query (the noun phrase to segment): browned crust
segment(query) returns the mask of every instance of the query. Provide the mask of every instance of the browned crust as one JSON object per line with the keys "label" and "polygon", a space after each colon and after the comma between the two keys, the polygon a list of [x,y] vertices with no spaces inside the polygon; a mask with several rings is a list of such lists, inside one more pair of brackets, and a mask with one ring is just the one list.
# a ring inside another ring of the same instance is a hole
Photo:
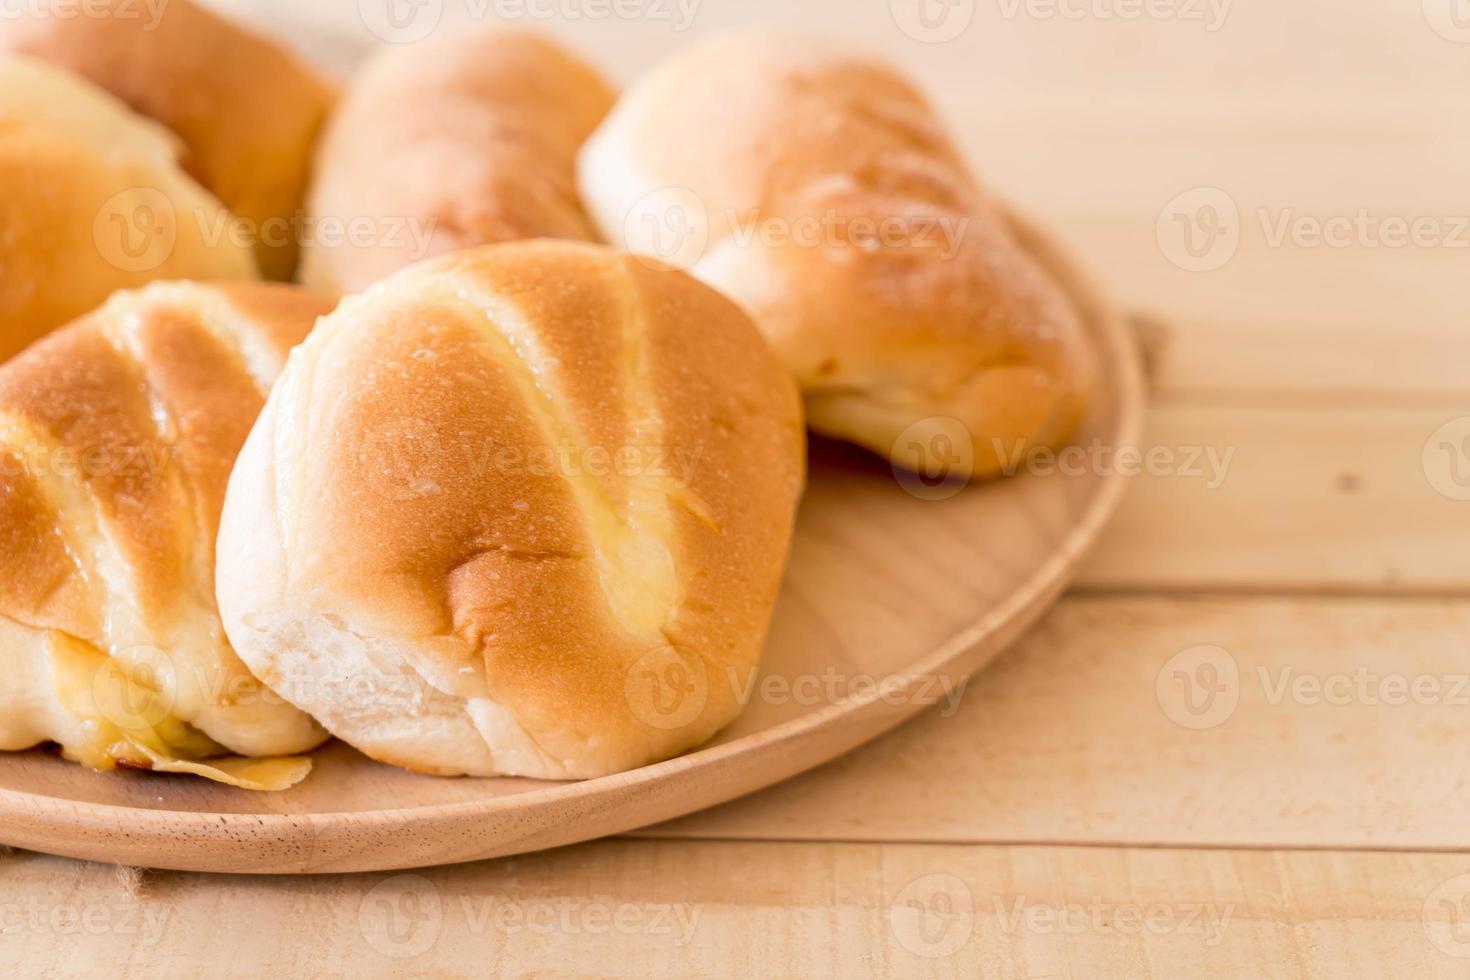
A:
{"label": "browned crust", "polygon": [[[889,454],[903,427],[931,416],[959,416],[977,443],[977,469],[985,470],[991,439],[1048,442],[1064,438],[1082,416],[1095,364],[1077,312],[1058,285],[1012,235],[999,208],[975,180],[937,115],[917,89],[889,65],[812,37],[748,31],[688,47],[635,83],[589,145],[582,162],[582,183],[606,233],[617,237],[640,197],[667,187],[691,190],[709,217],[709,244],[692,271],[747,306],[803,387],[814,427]],[[810,244],[740,238],[753,227],[814,234]]]}
{"label": "browned crust", "polygon": [[[287,371],[241,465],[268,468],[276,500],[230,496],[226,536],[273,521],[282,546],[252,550],[256,564],[223,564],[221,591],[239,604],[226,622],[246,658],[264,675],[275,657],[297,655],[286,639],[236,629],[248,619],[333,620],[356,636],[414,646],[436,675],[457,678],[467,669],[569,775],[594,775],[663,758],[703,741],[738,714],[737,690],[755,666],[783,568],[804,473],[803,420],[794,386],[743,312],[686,275],[592,245],[544,241],[469,250],[407,270],[330,317]],[[661,652],[703,681],[703,711],[667,730],[649,724],[629,702],[630,677],[641,658]],[[563,437],[583,461],[587,449],[659,448],[671,458],[621,472],[526,465],[532,454]],[[452,762],[375,748],[374,730],[335,732],[382,759],[426,770],[454,771]],[[629,562],[625,577],[610,573],[606,557],[622,548],[666,548],[674,587],[666,593],[658,562]],[[508,332],[519,338],[513,354],[502,339]]]}
{"label": "browned crust", "polygon": [[[200,607],[213,616],[213,545],[230,468],[266,396],[228,337],[236,334],[236,314],[260,332],[279,361],[332,303],[286,286],[162,284],[116,297],[102,309],[51,335],[0,369],[0,583],[0,617],[38,629],[56,629],[109,651],[106,607],[123,597],[109,595],[95,557],[99,547],[112,551],[134,590],[129,597],[163,647],[182,610]],[[208,327],[219,300],[229,303],[227,315]],[[109,544],[100,544],[95,528],[105,531]]]}
{"label": "browned crust", "polygon": [[[277,222],[294,217],[303,204],[312,145],[336,95],[332,86],[299,60],[273,43],[187,0],[170,0],[159,7],[156,24],[149,19],[150,6],[128,0],[89,0],[85,17],[66,0],[41,0],[38,15],[0,19],[0,48],[43,58],[79,74],[177,133],[186,145],[185,167],[235,214],[249,221],[258,234],[256,252],[261,269],[271,279],[289,279],[296,264],[297,242],[294,230]],[[265,236],[284,235],[279,245],[266,244]]]}
{"label": "browned crust", "polygon": [[[356,77],[324,138],[309,206],[313,219],[341,224],[365,218],[377,223],[367,244],[313,245],[304,272],[306,281],[325,288],[351,293],[423,257],[477,245],[540,237],[592,240],[595,236],[577,197],[574,176],[575,153],[612,104],[613,92],[593,69],[546,38],[520,30],[490,28],[439,37],[414,45],[389,47]],[[406,221],[432,237],[426,250],[415,250]]]}

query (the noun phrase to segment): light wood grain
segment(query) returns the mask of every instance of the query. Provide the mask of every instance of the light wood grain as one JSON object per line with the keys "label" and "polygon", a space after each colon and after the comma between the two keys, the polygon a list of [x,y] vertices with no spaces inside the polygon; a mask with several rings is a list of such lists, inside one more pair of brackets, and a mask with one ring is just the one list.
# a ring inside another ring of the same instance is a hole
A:
{"label": "light wood grain", "polygon": [[[374,951],[358,925],[364,899],[384,876],[284,880],[157,875],[150,902],[171,914],[161,942],[141,947],[133,936],[5,932],[0,961],[22,975],[83,972],[154,978],[167,965],[199,974],[445,974],[976,976],[989,978],[1466,976],[1469,933],[1449,928],[1460,875],[1470,871],[1465,855],[686,841],[675,834],[921,839],[1062,836],[1091,840],[1463,847],[1464,721],[1452,707],[1270,707],[1254,683],[1222,727],[1194,732],[1168,723],[1153,692],[1159,666],[1185,645],[1221,643],[1246,667],[1290,663],[1319,674],[1357,663],[1453,672],[1468,662],[1464,601],[1168,600],[1111,596],[1073,599],[967,694],[957,719],[930,714],[871,747],[752,799],[658,832],[660,841],[611,842],[425,875],[445,898],[446,918],[424,957],[397,960]],[[967,34],[947,44],[922,45],[897,32],[884,3],[704,2],[689,32],[637,20],[567,22],[554,27],[623,79],[699,34],[760,20],[838,29],[876,46],[920,76],[993,186],[1044,220],[1087,260],[1131,310],[1168,328],[1155,383],[1164,395],[1146,442],[1237,445],[1231,480],[1211,493],[1180,479],[1135,479],[1126,511],[1086,578],[1093,591],[1467,592],[1464,506],[1425,494],[1415,459],[1434,424],[1469,411],[1463,366],[1470,361],[1470,286],[1464,250],[1271,247],[1257,211],[1452,217],[1470,211],[1470,131],[1463,125],[1467,46],[1436,36],[1413,0],[1238,0],[1217,33],[1179,22],[1041,21],[980,2]],[[1007,932],[993,916],[995,893],[1032,902],[1234,902],[1239,908],[1219,947],[1181,936]],[[667,936],[539,934],[474,929],[458,901],[469,896],[543,907],[564,897],[608,904],[699,901],[704,909],[694,943],[679,948]],[[962,878],[986,914],[953,958],[925,961],[897,943],[887,909],[907,883],[938,871]],[[1199,186],[1226,190],[1246,217],[1239,252],[1219,270],[1191,274],[1170,263],[1158,241],[1158,214],[1176,194]],[[354,0],[218,0],[345,70],[367,46]],[[0,861],[0,903],[31,895],[68,908],[86,894],[125,903],[108,869],[25,855]],[[409,898],[400,881],[377,898]]]}
{"label": "light wood grain", "polygon": [[[1426,469],[1425,447],[1442,424],[1470,413],[1470,406],[1410,408],[1337,404],[1312,408],[1202,400],[1194,404],[1167,402],[1153,407],[1146,426],[1144,448],[1169,452],[1176,464],[1134,480],[1121,511],[1078,581],[1080,587],[1091,590],[1406,593],[1463,594],[1470,585],[1470,548],[1465,547],[1470,502],[1442,493],[1431,480],[1451,486],[1453,471],[1470,478],[1470,457],[1461,448],[1455,458],[1436,448]],[[1211,473],[1208,453],[1230,464]],[[1207,453],[1190,468],[1185,465],[1198,449]]]}
{"label": "light wood grain", "polygon": [[[799,779],[731,804],[643,832],[656,837],[957,842],[1448,849],[1470,850],[1462,803],[1470,770],[1470,600],[1070,599],[1063,602],[1012,651],[969,684],[957,706],[943,705],[876,743]],[[1190,713],[1185,697],[1205,705],[1203,689],[1186,690],[1180,670],[1194,682],[1200,663],[1180,654],[1205,645],[1224,650],[1236,672],[1213,713]]]}
{"label": "light wood grain", "polygon": [[1451,855],[1027,848],[845,844],[688,843],[610,841],[521,858],[401,876],[377,875],[281,880],[153,874],[141,899],[130,895],[107,869],[33,856],[0,857],[0,907],[8,913],[0,964],[28,975],[63,975],[105,963],[123,980],[153,980],[164,964],[174,976],[552,975],[644,978],[649,976],[932,977],[1026,978],[1464,976],[1470,941],[1452,907],[1470,888],[1470,858]]}

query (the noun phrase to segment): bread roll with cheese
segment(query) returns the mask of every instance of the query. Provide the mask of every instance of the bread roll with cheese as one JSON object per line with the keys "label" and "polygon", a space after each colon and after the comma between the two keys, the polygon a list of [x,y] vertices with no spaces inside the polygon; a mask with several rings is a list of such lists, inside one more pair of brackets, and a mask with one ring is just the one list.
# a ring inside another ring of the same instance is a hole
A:
{"label": "bread roll with cheese", "polygon": [[117,289],[135,287],[161,277],[255,279],[255,264],[248,248],[230,239],[231,214],[178,167],[178,144],[164,129],[136,115],[103,91],[44,63],[25,58],[0,56],[0,188],[0,280],[0,361],[10,358],[36,339],[98,305]]}
{"label": "bread roll with cheese", "polygon": [[542,241],[470,249],[411,267],[344,302],[294,355],[243,451],[230,483],[220,541],[218,587],[226,630],[247,665],[341,738],[378,760],[430,774],[584,779],[652,763],[702,743],[734,718],[756,665],[784,564],[804,473],[803,431],[797,389],[746,316],[729,301],[685,275],[591,244]]}
{"label": "bread roll with cheese", "polygon": [[978,186],[929,104],[892,68],[815,38],[756,32],[727,36],[689,47],[636,82],[584,148],[578,171],[583,197],[608,239],[635,251],[666,255],[746,306],[800,382],[812,429],[861,444],[910,468],[930,470],[959,424],[967,430],[973,454],[953,449],[942,465],[954,476],[991,473],[1016,450],[1063,440],[1083,414],[1095,366],[1077,311],[1046,271],[1018,243],[996,203]]}
{"label": "bread roll with cheese", "polygon": [[248,224],[248,237],[263,273],[271,279],[290,280],[296,263],[298,215],[303,203],[312,146],[336,94],[332,86],[285,50],[188,0],[84,0],[28,0],[25,12],[0,18],[0,48],[41,58],[91,81],[176,133],[185,147],[185,169]]}
{"label": "bread roll with cheese", "polygon": [[225,756],[274,757],[310,750],[326,736],[309,718],[259,684],[234,654],[222,630],[214,597],[214,542],[230,467],[289,351],[331,305],[319,297],[284,286],[161,283],[115,297],[97,311],[52,335],[0,369],[0,750],[22,750],[44,742],[58,742],[67,757],[102,771],[120,765],[197,774],[251,789],[280,789],[306,775],[308,760],[219,758]]}
{"label": "bread roll with cheese", "polygon": [[445,34],[414,45],[389,46],[356,77],[324,138],[308,208],[317,231],[304,256],[303,281],[323,290],[354,292],[422,258],[472,246],[541,237],[590,240],[595,237],[575,192],[575,153],[612,105],[613,93],[593,69],[539,34],[504,28],[479,28],[463,34]]}

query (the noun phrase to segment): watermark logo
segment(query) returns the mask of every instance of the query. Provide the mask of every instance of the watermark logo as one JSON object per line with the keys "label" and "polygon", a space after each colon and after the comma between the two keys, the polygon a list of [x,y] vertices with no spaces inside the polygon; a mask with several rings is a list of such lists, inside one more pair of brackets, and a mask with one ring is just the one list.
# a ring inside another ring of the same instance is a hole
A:
{"label": "watermark logo", "polygon": [[1422,0],[1424,16],[1431,28],[1442,37],[1455,43],[1470,44],[1470,0]]}
{"label": "watermark logo", "polygon": [[628,212],[624,224],[624,240],[630,253],[655,259],[661,264],[687,271],[703,258],[709,243],[709,214],[703,199],[690,188],[673,186],[656,189],[641,197]]}
{"label": "watermark logo", "polygon": [[1447,422],[1434,432],[1424,446],[1422,457],[1423,471],[1431,487],[1443,496],[1455,501],[1470,501],[1470,415]]}
{"label": "watermark logo", "polygon": [[919,499],[934,501],[950,498],[961,492],[968,483],[975,458],[974,442],[967,426],[957,418],[937,416],[917,421],[904,430],[895,442],[890,457],[895,480],[911,495]]}
{"label": "watermark logo", "polygon": [[[1129,480],[1143,476],[1198,481],[1208,491],[1217,490],[1226,483],[1238,449],[1233,446],[1180,445],[1166,446],[1111,445],[1097,438],[1057,448],[1031,444],[1023,439],[1006,441],[995,437],[988,445],[987,467],[1008,478],[1023,473],[1039,478],[1121,477]],[[912,496],[927,500],[942,500],[957,494],[968,485],[978,452],[967,427],[957,418],[939,416],[919,420],[902,432],[889,453],[895,479]]]}
{"label": "watermark logo", "polygon": [[1239,704],[1241,689],[1239,665],[1229,652],[1219,646],[1199,645],[1179,652],[1169,659],[1155,676],[1155,692],[1157,701],[1166,716],[1181,727],[1196,730],[1214,729],[1230,719]]}
{"label": "watermark logo", "polygon": [[407,874],[391,877],[381,882],[367,893],[360,904],[358,916],[359,931],[370,947],[380,954],[393,959],[411,959],[425,954],[436,944],[444,923],[443,902],[438,888],[428,879],[420,875]]}
{"label": "watermark logo", "polygon": [[[623,20],[667,24],[677,33],[689,31],[696,18],[701,0],[467,0],[458,10],[472,23],[530,21],[559,22]],[[436,30],[444,20],[444,0],[358,0],[360,19],[373,35],[389,43],[407,44],[423,40]]]}
{"label": "watermark logo", "polygon": [[975,16],[976,0],[890,0],[890,9],[894,21],[904,34],[921,43],[936,44],[948,42],[960,37],[970,26]]}
{"label": "watermark logo", "polygon": [[178,219],[173,203],[162,191],[148,186],[123,190],[109,198],[95,214],[92,231],[94,243],[104,260],[119,270],[132,273],[150,272],[162,266],[173,253],[178,238]]}
{"label": "watermark logo", "polygon": [[369,474],[373,489],[386,500],[403,503],[442,493],[438,471],[445,457],[444,446],[437,429],[426,419],[412,416],[396,416],[384,426],[368,433],[358,453],[358,461],[365,473]]}
{"label": "watermark logo", "polygon": [[1214,948],[1222,943],[1236,910],[1233,903],[1220,906],[1210,903],[1114,903],[1096,897],[1085,903],[1031,903],[1024,897],[1017,898],[1008,905],[997,896],[994,900],[994,911],[1002,931],[1010,936],[1025,931],[1037,935],[1182,935],[1199,937],[1205,947]]}
{"label": "watermark logo", "polygon": [[34,894],[22,899],[0,903],[0,940],[21,936],[110,936],[127,937],[130,945],[140,950],[157,947],[163,936],[171,912],[162,903],[133,901],[101,902],[78,898],[52,902]]}
{"label": "watermark logo", "polygon": [[358,0],[359,17],[369,32],[386,43],[407,44],[423,40],[436,30],[443,18],[443,0]]}
{"label": "watermark logo", "polygon": [[1184,271],[1200,273],[1218,270],[1228,264],[1238,252],[1241,238],[1241,216],[1235,200],[1223,190],[1213,187],[1200,187],[1185,192],[1172,199],[1159,214],[1156,224],[1156,238],[1163,255],[1173,264]]}
{"label": "watermark logo", "polygon": [[951,874],[938,873],[924,876],[910,883],[897,894],[889,908],[890,927],[899,944],[910,953],[925,959],[942,959],[953,955],[965,947],[972,938],[976,922],[974,893],[963,880]]}
{"label": "watermark logo", "polygon": [[1002,17],[1013,21],[1023,14],[1032,19],[1042,21],[1073,21],[1092,20],[1108,22],[1167,21],[1200,25],[1208,33],[1216,33],[1224,27],[1234,0],[999,0]]}
{"label": "watermark logo", "polygon": [[670,645],[652,650],[640,657],[625,673],[624,682],[625,699],[633,716],[651,728],[664,731],[683,728],[693,723],[703,714],[709,698],[709,676],[703,659],[696,656],[683,656]]}
{"label": "watermark logo", "polygon": [[24,19],[34,20],[43,18],[60,21],[68,21],[82,19],[124,21],[142,21],[142,31],[146,33],[156,30],[171,0],[0,0],[0,21]]}
{"label": "watermark logo", "polygon": [[165,651],[150,645],[137,645],[118,651],[113,657],[104,659],[92,673],[90,688],[92,702],[101,717],[124,732],[137,733],[155,729],[172,719],[180,680],[179,672],[171,657]]}
{"label": "watermark logo", "polygon": [[1438,950],[1448,956],[1464,959],[1470,958],[1470,874],[1462,874],[1442,882],[1431,891],[1424,901],[1421,919],[1427,939]]}
{"label": "watermark logo", "polygon": [[1470,251],[1470,215],[1377,213],[1364,207],[1312,212],[1294,207],[1257,207],[1248,214],[1242,213],[1233,197],[1219,188],[1203,187],[1188,191],[1171,200],[1161,211],[1156,226],[1157,241],[1163,255],[1177,267],[1189,272],[1212,272],[1225,266],[1237,255],[1244,233],[1249,230],[1269,249],[1398,251],[1410,249]]}

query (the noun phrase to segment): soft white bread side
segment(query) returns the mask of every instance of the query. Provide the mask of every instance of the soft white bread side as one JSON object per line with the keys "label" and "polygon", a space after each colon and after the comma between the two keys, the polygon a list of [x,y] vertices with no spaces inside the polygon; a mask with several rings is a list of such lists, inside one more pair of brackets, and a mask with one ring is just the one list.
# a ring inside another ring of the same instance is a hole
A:
{"label": "soft white bread side", "polygon": [[345,301],[293,355],[232,475],[220,540],[217,588],[228,636],[255,673],[358,749],[382,761],[429,773],[592,778],[661,760],[705,741],[734,718],[757,662],[787,553],[804,471],[803,433],[797,389],[745,314],[688,276],[588,243],[540,241],[471,249],[412,267]]}
{"label": "soft white bread side", "polygon": [[137,292],[119,294],[94,313],[58,331],[0,369],[0,750],[21,750],[46,741],[59,743],[68,757],[99,769],[116,767],[179,768],[224,754],[271,756],[310,750],[326,736],[309,718],[259,684],[235,655],[224,636],[214,598],[214,542],[230,468],[287,354],[331,303],[286,286],[157,283]]}
{"label": "soft white bread side", "polygon": [[268,278],[290,280],[297,257],[296,215],[303,203],[312,148],[336,93],[333,87],[303,63],[274,44],[188,0],[143,3],[136,0],[29,0],[24,15],[14,11],[0,19],[0,49],[40,58],[90,81],[175,133],[182,143],[185,169],[247,223],[259,266]]}
{"label": "soft white bread side", "polygon": [[140,286],[157,278],[253,279],[257,274],[251,250],[230,237],[232,217],[220,202],[191,180],[179,166],[179,142],[163,128],[137,115],[107,93],[63,71],[33,59],[0,55],[0,187],[8,189],[0,197],[0,361],[6,360],[46,333],[95,307],[116,290]]}
{"label": "soft white bread side", "polygon": [[583,198],[607,239],[640,253],[670,252],[692,273],[727,293],[750,311],[802,386],[813,430],[859,443],[906,466],[929,468],[914,452],[961,422],[973,443],[973,460],[959,454],[945,462],[953,476],[992,473],[1012,452],[1065,439],[1083,413],[1095,366],[1078,314],[1046,272],[1018,243],[1000,209],[980,189],[925,99],[894,69],[816,38],[756,32],[731,35],[691,46],[636,81],[584,148],[578,169]]}
{"label": "soft white bread side", "polygon": [[613,93],[592,68],[539,34],[503,28],[484,28],[439,36],[417,44],[387,47],[357,76],[329,126],[319,154],[308,210],[322,233],[309,243],[303,259],[303,281],[324,291],[357,292],[393,272],[423,258],[473,246],[542,237],[587,240],[595,238],[575,191],[574,169],[577,150],[613,104]]}

